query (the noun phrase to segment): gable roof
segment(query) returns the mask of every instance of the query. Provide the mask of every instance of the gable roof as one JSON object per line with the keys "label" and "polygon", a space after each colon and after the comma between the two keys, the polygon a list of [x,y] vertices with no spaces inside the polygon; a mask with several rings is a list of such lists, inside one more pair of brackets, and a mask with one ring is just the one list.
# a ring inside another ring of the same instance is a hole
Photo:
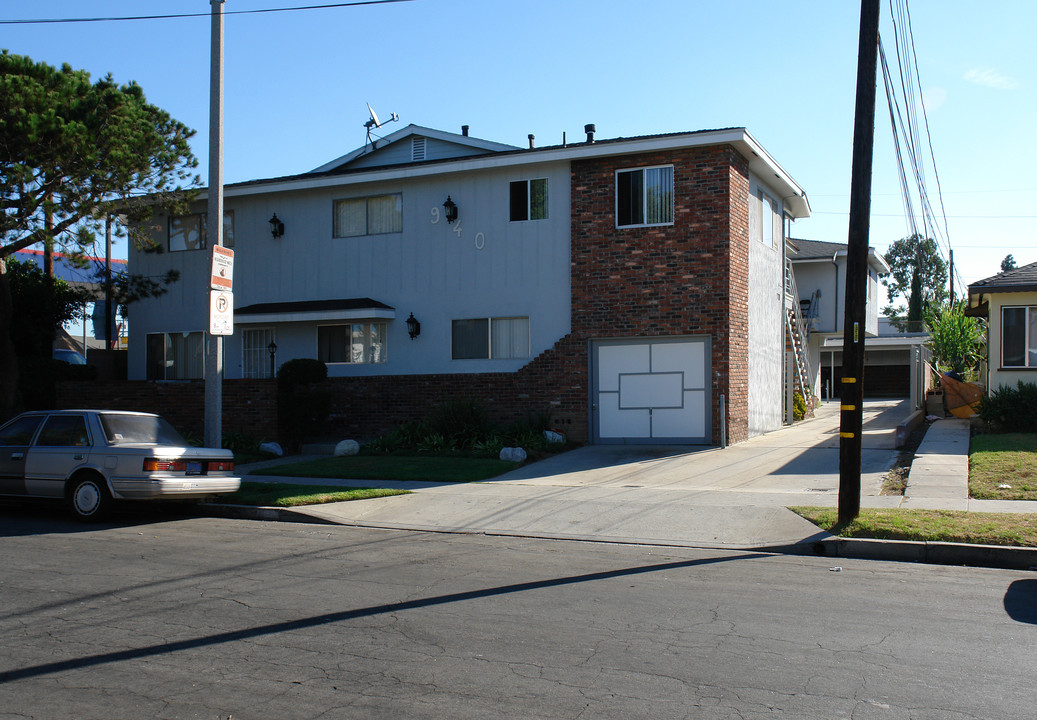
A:
{"label": "gable roof", "polygon": [[[304,174],[233,183],[226,186],[226,196],[231,197],[389,181],[536,163],[561,162],[698,147],[729,145],[745,159],[751,171],[765,180],[783,200],[790,216],[797,219],[811,216],[807,194],[744,127],[691,131],[575,142],[527,149],[411,125],[384,138],[376,153],[355,151]],[[472,152],[420,161],[398,160],[378,166],[362,160],[410,137],[422,136],[434,137],[425,133],[435,133],[435,139],[463,145]]]}
{"label": "gable roof", "polygon": [[[787,252],[789,259],[793,261],[834,261],[837,256],[846,256],[848,246],[844,243],[840,243],[792,238],[788,238],[787,245]],[[885,274],[889,272],[889,266],[881,255],[878,255],[873,247],[868,247],[868,263],[880,274]]]}
{"label": "gable roof", "polygon": [[969,294],[974,294],[996,292],[1032,292],[1037,291],[1037,262],[1003,272],[996,275],[976,282],[969,285]]}
{"label": "gable roof", "polygon": [[385,147],[413,137],[424,137],[455,145],[462,149],[467,149],[469,152],[459,152],[458,156],[517,150],[516,146],[479,139],[463,134],[455,134],[412,124],[408,126],[322,165],[306,174],[326,173],[340,170],[359,158],[379,153],[384,153]]}

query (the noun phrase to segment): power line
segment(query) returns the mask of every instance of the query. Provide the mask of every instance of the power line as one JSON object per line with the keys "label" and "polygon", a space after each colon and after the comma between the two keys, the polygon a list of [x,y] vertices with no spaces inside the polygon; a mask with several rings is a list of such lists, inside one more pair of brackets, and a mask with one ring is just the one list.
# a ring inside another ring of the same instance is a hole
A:
{"label": "power line", "polygon": [[[157,15],[108,17],[66,18],[46,19],[0,20],[0,25],[58,24],[133,21],[203,17],[208,18],[212,16],[210,11],[198,13],[167,14]],[[356,0],[349,2],[293,7],[286,7],[231,11],[224,11],[223,16],[272,13],[336,8],[408,2],[412,2],[416,0]]]}

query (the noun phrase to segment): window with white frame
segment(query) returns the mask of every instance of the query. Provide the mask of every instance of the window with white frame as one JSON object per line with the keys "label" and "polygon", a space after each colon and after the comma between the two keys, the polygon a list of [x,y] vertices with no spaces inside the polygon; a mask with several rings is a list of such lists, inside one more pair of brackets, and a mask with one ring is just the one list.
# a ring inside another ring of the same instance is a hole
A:
{"label": "window with white frame", "polygon": [[[187,215],[170,217],[168,224],[168,247],[171,252],[203,249],[207,248],[207,213],[194,213]],[[223,245],[227,247],[234,247],[234,211],[224,211]]]}
{"label": "window with white frame", "polygon": [[339,238],[402,232],[402,194],[387,194],[375,196],[334,200],[333,209],[333,236]]}
{"label": "window with white frame", "polygon": [[547,218],[547,178],[511,182],[509,190],[510,200],[510,221],[542,220]]}
{"label": "window with white frame", "polygon": [[768,247],[775,248],[775,240],[783,235],[781,224],[782,215],[778,201],[762,190],[757,192],[757,202],[754,206],[759,214],[756,225],[757,229],[757,239]]}
{"label": "window with white frame", "polygon": [[616,171],[616,224],[620,227],[630,227],[672,224],[674,220],[674,185],[673,166],[663,166]]}
{"label": "window with white frame", "polygon": [[326,363],[374,364],[387,362],[387,324],[382,322],[373,322],[318,326],[318,358]]}
{"label": "window with white frame", "polygon": [[480,318],[452,320],[452,359],[521,359],[530,357],[529,317],[504,317],[500,318]]}
{"label": "window with white frame", "polygon": [[1006,367],[1037,368],[1037,306],[1001,307],[1001,366]]}
{"label": "window with white frame", "polygon": [[271,343],[275,342],[275,334],[272,328],[243,329],[242,336],[242,377],[249,379],[260,379],[273,377],[272,359],[269,349]]}
{"label": "window with white frame", "polygon": [[199,332],[189,333],[158,333],[148,334],[146,340],[146,358],[147,380],[182,380],[203,378],[203,333]]}

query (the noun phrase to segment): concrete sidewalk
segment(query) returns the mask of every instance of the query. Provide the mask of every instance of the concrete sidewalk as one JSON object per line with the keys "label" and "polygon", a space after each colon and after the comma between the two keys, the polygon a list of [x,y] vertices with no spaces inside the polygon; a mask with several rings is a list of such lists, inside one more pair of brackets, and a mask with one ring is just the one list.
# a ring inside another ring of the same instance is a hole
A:
{"label": "concrete sidewalk", "polygon": [[[588,446],[527,465],[486,482],[459,484],[343,480],[322,482],[360,487],[393,487],[411,490],[412,494],[364,501],[308,506],[285,511],[269,511],[267,516],[347,525],[445,532],[459,532],[679,546],[797,551],[845,555],[863,551],[869,541],[838,541],[786,508],[798,505],[837,506],[839,478],[839,405],[829,402],[818,409],[814,418],[724,449],[646,446]],[[866,404],[862,458],[862,506],[964,509],[1012,512],[1037,512],[1037,503],[970,501],[967,496],[968,422],[954,419],[934,422],[918,451],[905,496],[880,496],[881,481],[897,457],[893,446],[896,425],[909,413],[905,402],[885,401]],[[907,545],[907,559],[917,559],[918,549]],[[314,482],[311,478],[278,478],[279,481]],[[1037,565],[1037,554],[1027,563]]]}

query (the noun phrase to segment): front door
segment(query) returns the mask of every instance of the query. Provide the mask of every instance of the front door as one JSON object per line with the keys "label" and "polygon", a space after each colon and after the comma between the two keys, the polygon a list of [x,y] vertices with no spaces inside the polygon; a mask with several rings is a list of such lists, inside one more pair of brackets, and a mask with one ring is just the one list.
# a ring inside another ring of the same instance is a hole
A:
{"label": "front door", "polygon": [[19,419],[0,430],[0,494],[26,494],[24,478],[26,458],[31,440],[44,416],[31,415]]}

